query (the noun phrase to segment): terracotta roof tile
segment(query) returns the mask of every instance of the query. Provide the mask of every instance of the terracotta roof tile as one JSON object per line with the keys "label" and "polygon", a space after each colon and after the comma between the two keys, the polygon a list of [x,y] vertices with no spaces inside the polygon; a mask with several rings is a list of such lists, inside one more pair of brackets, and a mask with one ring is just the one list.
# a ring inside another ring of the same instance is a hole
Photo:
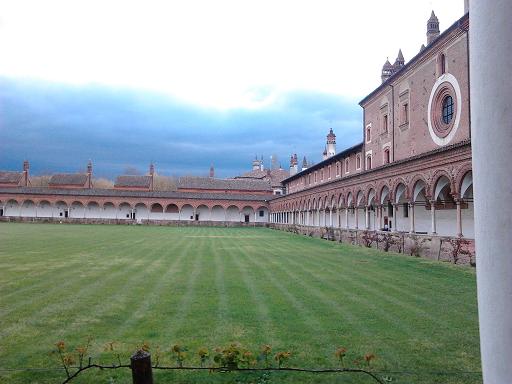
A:
{"label": "terracotta roof tile", "polygon": [[23,174],[19,172],[1,171],[0,172],[0,183],[5,184],[18,184],[22,178]]}
{"label": "terracotta roof tile", "polygon": [[151,176],[128,175],[117,176],[114,187],[139,187],[150,188],[151,184]]}
{"label": "terracotta roof tile", "polygon": [[178,181],[178,189],[190,189],[235,190],[260,191],[270,191],[270,185],[267,181],[256,179],[219,179],[203,177],[181,177]]}
{"label": "terracotta roof tile", "polygon": [[49,185],[55,186],[58,185],[78,185],[82,186],[86,184],[88,176],[87,174],[72,173],[70,174],[56,174],[52,175],[49,181]]}

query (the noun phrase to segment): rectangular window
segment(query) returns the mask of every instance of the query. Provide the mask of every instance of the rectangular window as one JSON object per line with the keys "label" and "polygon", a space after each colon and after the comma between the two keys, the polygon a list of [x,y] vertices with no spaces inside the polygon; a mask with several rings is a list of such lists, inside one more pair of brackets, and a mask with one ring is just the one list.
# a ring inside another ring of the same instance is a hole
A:
{"label": "rectangular window", "polygon": [[405,103],[403,106],[403,123],[405,124],[409,122],[409,108],[408,103]]}
{"label": "rectangular window", "polygon": [[264,217],[264,212],[265,211],[261,210],[259,212],[259,217]]}
{"label": "rectangular window", "polygon": [[383,133],[387,133],[388,131],[388,116],[386,113],[383,117],[383,124],[382,129]]}

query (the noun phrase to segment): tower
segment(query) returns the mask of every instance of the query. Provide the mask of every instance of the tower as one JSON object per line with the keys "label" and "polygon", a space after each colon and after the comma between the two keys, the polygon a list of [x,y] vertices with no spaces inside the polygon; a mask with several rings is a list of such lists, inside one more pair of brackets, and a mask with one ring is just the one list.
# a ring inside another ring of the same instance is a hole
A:
{"label": "tower", "polygon": [[209,172],[209,176],[210,178],[214,178],[214,168],[213,164],[211,164]]}
{"label": "tower", "polygon": [[438,37],[440,33],[439,25],[439,21],[434,12],[433,10],[427,24],[427,45],[428,45]]}
{"label": "tower", "polygon": [[92,175],[93,169],[92,162],[93,161],[89,160],[87,166],[87,186],[89,189],[92,188]]}
{"label": "tower", "polygon": [[297,154],[292,154],[290,160],[290,176],[292,176],[298,173],[298,165]]}
{"label": "tower", "polygon": [[324,147],[324,150],[322,155],[322,159],[325,160],[328,158],[327,149],[327,147]]}
{"label": "tower", "polygon": [[393,66],[389,61],[389,59],[387,59],[382,68],[381,78],[382,82],[383,83],[393,75]]}
{"label": "tower", "polygon": [[327,153],[327,157],[331,157],[335,155],[336,153],[336,136],[333,131],[331,127],[330,130],[327,136],[327,145],[326,149]]}
{"label": "tower", "polygon": [[259,161],[257,156],[256,154],[255,158],[252,163],[252,170],[255,171],[260,170],[261,166],[260,159]]}

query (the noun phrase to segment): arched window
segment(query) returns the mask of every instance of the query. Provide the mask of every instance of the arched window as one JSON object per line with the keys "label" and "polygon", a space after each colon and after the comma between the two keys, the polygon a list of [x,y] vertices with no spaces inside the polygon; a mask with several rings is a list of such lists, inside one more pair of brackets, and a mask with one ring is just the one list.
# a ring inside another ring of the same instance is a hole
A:
{"label": "arched window", "polygon": [[357,155],[356,156],[356,169],[360,169],[361,167],[361,158],[359,154]]}
{"label": "arched window", "polygon": [[349,173],[349,158],[346,158],[345,161],[345,173]]}
{"label": "arched window", "polygon": [[368,126],[366,129],[366,141],[369,142],[371,141],[371,126]]}
{"label": "arched window", "polygon": [[384,151],[384,164],[386,164],[390,163],[390,152],[389,148],[386,148]]}
{"label": "arched window", "polygon": [[439,60],[441,60],[440,64],[441,74],[444,74],[446,71],[446,64],[445,55],[443,54],[441,54],[441,59]]}
{"label": "arched window", "polygon": [[366,162],[366,169],[368,170],[372,168],[372,158],[370,154],[368,157],[367,155]]}
{"label": "arched window", "polygon": [[454,111],[454,104],[452,96],[448,95],[443,99],[442,108],[442,116],[443,122],[448,125],[451,121],[453,117]]}

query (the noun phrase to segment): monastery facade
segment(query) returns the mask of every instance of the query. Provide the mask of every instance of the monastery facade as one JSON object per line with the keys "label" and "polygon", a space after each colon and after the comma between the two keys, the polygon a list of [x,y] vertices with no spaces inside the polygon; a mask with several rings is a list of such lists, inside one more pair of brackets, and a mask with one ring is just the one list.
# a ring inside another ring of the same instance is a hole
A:
{"label": "monastery facade", "polygon": [[363,112],[363,142],[337,153],[331,149],[336,137],[329,131],[323,161],[290,177],[283,182],[288,194],[270,201],[271,222],[280,225],[308,228],[331,228],[351,230],[386,231],[423,235],[474,238],[473,200],[470,121],[469,70],[469,14],[467,13],[440,35],[438,18],[433,13],[427,23],[427,45],[422,45],[420,52],[406,64],[400,50],[393,65],[387,60],[382,69],[382,84],[360,102]]}
{"label": "monastery facade", "polygon": [[469,72],[469,17],[467,13],[441,34],[434,11],[427,23],[427,43],[407,64],[400,50],[394,63],[386,61],[381,72],[382,84],[360,102],[364,112],[362,125],[363,142],[336,153],[336,136],[332,129],[328,133],[322,162],[308,167],[305,157],[300,165],[296,154],[290,157],[290,170],[264,169],[262,160],[254,159],[251,172],[229,179],[215,179],[212,167],[210,177],[180,178],[176,191],[155,191],[153,187],[154,169],[152,164],[146,176],[118,176],[113,189],[96,189],[92,182],[92,163],[88,164],[85,174],[53,174],[48,187],[30,187],[29,162],[24,163],[22,172],[0,172],[0,220],[31,220],[166,224],[188,222],[220,224],[255,223],[310,233],[316,229],[333,229],[351,232],[365,231],[403,233],[433,237],[440,236],[470,239],[474,238],[470,119]]}

